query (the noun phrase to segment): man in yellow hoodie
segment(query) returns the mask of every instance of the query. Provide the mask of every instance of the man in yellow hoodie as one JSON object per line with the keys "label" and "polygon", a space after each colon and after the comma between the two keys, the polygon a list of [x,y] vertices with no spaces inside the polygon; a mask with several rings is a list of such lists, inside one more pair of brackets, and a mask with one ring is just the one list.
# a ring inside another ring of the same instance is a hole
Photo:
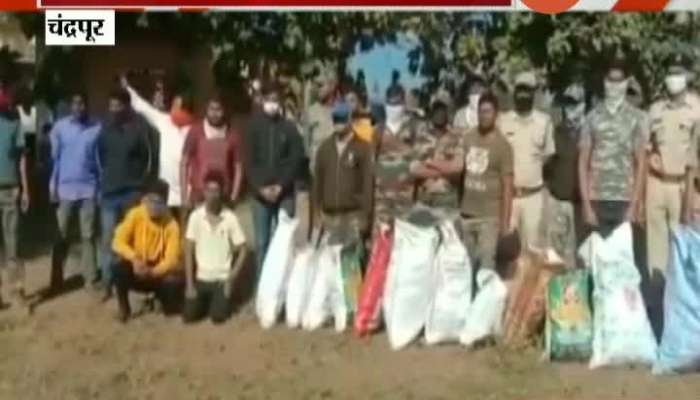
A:
{"label": "man in yellow hoodie", "polygon": [[119,320],[124,323],[130,318],[131,312],[128,296],[130,290],[153,292],[161,303],[164,313],[170,313],[178,306],[182,291],[183,283],[180,260],[181,250],[180,228],[177,221],[170,213],[167,206],[168,186],[166,182],[159,180],[148,186],[141,204],[131,209],[116,230],[112,246],[119,259],[113,270],[119,305]]}

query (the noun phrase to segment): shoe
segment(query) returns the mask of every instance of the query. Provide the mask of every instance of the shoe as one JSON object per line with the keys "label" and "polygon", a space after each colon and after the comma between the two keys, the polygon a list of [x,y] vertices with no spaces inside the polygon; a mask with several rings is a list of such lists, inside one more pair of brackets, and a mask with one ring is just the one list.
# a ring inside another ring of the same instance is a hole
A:
{"label": "shoe", "polygon": [[109,301],[113,296],[113,293],[111,287],[108,287],[103,289],[102,296],[100,299],[100,301],[101,303],[105,303]]}
{"label": "shoe", "polygon": [[120,308],[117,314],[117,321],[123,324],[127,323],[131,316],[131,314],[130,310],[122,308]]}
{"label": "shoe", "polygon": [[11,292],[12,303],[17,305],[19,306],[23,306],[26,304],[27,298],[24,289],[21,287],[15,287]]}

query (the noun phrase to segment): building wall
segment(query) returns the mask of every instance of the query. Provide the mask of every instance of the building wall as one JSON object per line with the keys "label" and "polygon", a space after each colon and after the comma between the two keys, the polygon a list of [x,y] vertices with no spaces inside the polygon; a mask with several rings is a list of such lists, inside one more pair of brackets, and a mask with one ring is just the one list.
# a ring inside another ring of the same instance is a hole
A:
{"label": "building wall", "polygon": [[164,71],[168,80],[173,78],[179,65],[184,64],[193,82],[195,93],[195,105],[201,104],[206,96],[214,87],[214,81],[211,71],[211,53],[207,50],[202,50],[191,53],[186,52],[178,47],[176,43],[167,38],[154,36],[150,37],[142,36],[137,39],[120,38],[116,47],[87,47],[80,50],[80,72],[82,76],[81,83],[87,92],[94,110],[101,113],[106,109],[109,93],[113,88],[117,87],[119,76],[129,71],[149,70],[160,70]]}

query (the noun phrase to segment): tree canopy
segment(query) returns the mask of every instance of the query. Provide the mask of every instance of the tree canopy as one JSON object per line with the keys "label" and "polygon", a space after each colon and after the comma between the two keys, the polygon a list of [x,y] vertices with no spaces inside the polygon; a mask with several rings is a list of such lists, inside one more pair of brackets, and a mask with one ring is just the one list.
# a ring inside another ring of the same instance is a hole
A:
{"label": "tree canopy", "polygon": [[[224,88],[232,85],[243,77],[262,74],[270,62],[283,63],[290,72],[299,76],[308,75],[318,63],[331,62],[344,73],[344,61],[360,42],[361,49],[368,49],[376,43],[395,40],[398,32],[415,35],[422,45],[408,56],[424,58],[420,70],[414,71],[428,77],[429,86],[454,85],[471,74],[480,74],[490,80],[501,79],[506,87],[516,72],[530,66],[536,68],[553,88],[561,87],[570,77],[570,65],[574,59],[587,66],[584,77],[595,76],[603,58],[613,49],[622,49],[633,61],[636,76],[650,98],[659,93],[663,76],[662,61],[672,52],[682,52],[694,61],[698,58],[698,17],[691,13],[568,13],[555,16],[530,13],[457,13],[437,12],[413,13],[399,12],[213,13],[118,13],[118,33],[151,30],[166,32],[184,47],[207,45],[211,47],[215,56],[213,70],[218,85]],[[44,91],[51,91],[51,85],[58,83],[60,73],[44,71],[63,67],[54,54],[68,54],[59,48],[47,48],[38,69],[39,76],[47,77]],[[23,25],[38,30],[44,25],[31,20],[36,14],[23,15]]]}

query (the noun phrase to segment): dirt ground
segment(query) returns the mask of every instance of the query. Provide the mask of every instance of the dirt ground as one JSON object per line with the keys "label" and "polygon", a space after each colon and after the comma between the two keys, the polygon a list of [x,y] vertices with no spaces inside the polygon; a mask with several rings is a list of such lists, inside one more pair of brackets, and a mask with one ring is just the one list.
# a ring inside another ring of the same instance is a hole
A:
{"label": "dirt ground", "polygon": [[[468,351],[456,345],[427,348],[419,343],[404,351],[392,352],[383,333],[364,341],[328,330],[311,333],[290,330],[282,325],[266,332],[259,328],[249,305],[244,305],[229,323],[216,327],[207,322],[184,327],[179,318],[150,313],[139,316],[124,326],[114,321],[115,303],[101,305],[90,293],[77,289],[39,304],[30,316],[25,310],[11,309],[0,312],[0,399],[120,399],[184,399],[188,400],[241,399],[416,399],[530,400],[565,399],[697,400],[700,386],[697,376],[653,378],[648,370],[625,368],[591,371],[581,364],[548,364],[540,362],[537,350],[515,353],[496,348]],[[28,264],[29,292],[37,292],[49,281],[47,251],[35,255]]]}

